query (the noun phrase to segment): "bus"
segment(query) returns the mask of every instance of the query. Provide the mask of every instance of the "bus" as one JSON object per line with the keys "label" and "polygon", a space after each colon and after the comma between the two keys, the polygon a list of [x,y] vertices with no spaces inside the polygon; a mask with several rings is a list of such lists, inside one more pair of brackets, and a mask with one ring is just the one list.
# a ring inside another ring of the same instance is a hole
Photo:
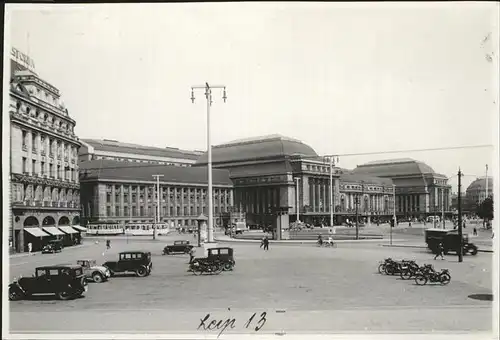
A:
{"label": "bus", "polygon": [[124,230],[125,235],[132,236],[153,236],[154,229],[156,231],[156,235],[167,235],[170,230],[169,225],[165,223],[153,224],[155,223],[137,223],[131,222],[133,223],[125,223]]}

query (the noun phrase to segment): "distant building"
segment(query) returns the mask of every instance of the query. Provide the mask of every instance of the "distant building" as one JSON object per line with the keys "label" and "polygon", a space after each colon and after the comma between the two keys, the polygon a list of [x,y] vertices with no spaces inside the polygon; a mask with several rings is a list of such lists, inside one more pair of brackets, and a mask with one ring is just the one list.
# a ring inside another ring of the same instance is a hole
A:
{"label": "distant building", "polygon": [[197,151],[189,151],[171,147],[161,148],[121,142],[114,140],[102,139],[81,139],[82,145],[78,152],[79,162],[102,159],[131,162],[142,163],[170,165],[185,166],[191,166],[203,152]]}
{"label": "distant building", "polygon": [[[79,224],[80,208],[80,194],[79,190],[77,153],[80,143],[74,132],[75,120],[71,118],[61,100],[59,90],[36,74],[33,70],[34,62],[16,49],[12,49],[11,74],[9,94],[10,138],[10,203],[11,209],[9,239],[12,246],[18,252],[26,251],[28,242],[37,250],[49,238],[63,236],[76,230],[68,226]],[[23,65],[18,60],[30,60],[28,67]],[[61,225],[66,232],[60,230]]]}
{"label": "distant building", "polygon": [[370,162],[359,166],[352,171],[353,174],[364,174],[379,177],[392,179],[396,187],[396,205],[397,215],[401,217],[423,217],[435,214],[441,214],[443,207],[446,215],[451,215],[450,205],[451,203],[451,188],[445,175],[436,173],[431,167],[424,163],[416,160],[405,158],[403,159],[396,159]]}
{"label": "distant building", "polygon": [[[493,197],[493,177],[482,177],[475,180],[467,187],[464,199],[464,203],[463,207],[466,212],[475,212],[478,205],[487,197]],[[486,180],[488,180],[488,193],[486,193]]]}
{"label": "distant building", "polygon": [[[81,163],[80,179],[81,187],[82,222],[84,226],[99,224],[117,224],[125,226],[128,224],[151,223],[155,221],[157,201],[156,184],[155,174],[163,175],[160,179],[160,221],[169,225],[188,227],[193,227],[197,225],[196,219],[201,213],[208,217],[207,204],[207,170],[204,166],[200,168],[157,165],[149,165],[111,160],[94,160]],[[215,225],[220,225],[237,222],[226,220],[232,210],[233,202],[232,184],[228,171],[214,169],[213,174],[213,204]]]}

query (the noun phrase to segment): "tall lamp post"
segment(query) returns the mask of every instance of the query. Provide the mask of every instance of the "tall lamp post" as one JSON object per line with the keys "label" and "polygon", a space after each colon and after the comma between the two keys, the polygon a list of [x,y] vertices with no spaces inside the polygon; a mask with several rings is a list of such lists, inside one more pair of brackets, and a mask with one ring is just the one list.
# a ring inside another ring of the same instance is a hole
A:
{"label": "tall lamp post", "polygon": [[158,175],[153,175],[151,176],[156,178],[156,186],[157,206],[155,220],[155,224],[153,228],[153,240],[155,240],[156,236],[156,228],[158,223],[159,225],[160,221],[160,193],[159,178],[164,176],[165,175],[161,175],[157,174]]}
{"label": "tall lamp post", "polygon": [[300,222],[300,216],[299,191],[299,183],[300,179],[299,177],[295,177],[296,185],[296,210],[297,214],[296,219],[297,217],[296,224],[297,229],[300,226],[298,225]]}
{"label": "tall lamp post", "polygon": [[[333,180],[333,168],[335,165],[335,156],[328,156],[324,158],[326,159],[325,160],[329,162],[329,171],[330,175],[329,188],[329,197],[330,205],[329,203],[330,215],[330,227],[333,227],[334,223],[334,209]],[[337,164],[338,162],[338,157],[337,159]]]}
{"label": "tall lamp post", "polygon": [[203,86],[191,86],[191,99],[194,104],[195,99],[194,94],[194,90],[201,89],[205,89],[205,95],[207,102],[207,155],[208,159],[207,163],[208,179],[208,190],[207,194],[208,198],[208,215],[207,234],[209,243],[214,241],[213,232],[213,208],[212,185],[212,164],[211,141],[210,118],[210,109],[212,102],[212,89],[223,89],[223,95],[222,97],[225,103],[227,98],[226,93],[226,86],[220,85],[211,86],[207,83]]}
{"label": "tall lamp post", "polygon": [[396,190],[396,186],[397,185],[393,184],[393,225],[390,226],[390,244],[392,247],[392,231],[393,227],[395,227],[397,223],[396,214],[396,197],[395,192]]}

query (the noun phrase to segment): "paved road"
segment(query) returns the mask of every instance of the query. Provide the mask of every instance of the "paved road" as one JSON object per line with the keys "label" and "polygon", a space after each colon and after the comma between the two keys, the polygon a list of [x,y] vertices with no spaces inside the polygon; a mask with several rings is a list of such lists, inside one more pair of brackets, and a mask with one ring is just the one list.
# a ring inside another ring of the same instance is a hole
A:
{"label": "paved road", "polygon": [[[310,245],[278,245],[265,252],[253,244],[233,244],[237,263],[235,271],[213,276],[194,276],[186,271],[188,258],[184,255],[160,256],[164,242],[114,240],[111,251],[105,251],[103,244],[65,250],[62,254],[12,258],[10,268],[10,277],[31,274],[37,265],[74,262],[80,258],[93,258],[101,262],[117,258],[117,252],[127,249],[147,249],[153,252],[154,273],[147,278],[117,277],[104,284],[91,284],[87,297],[72,301],[39,300],[11,302],[10,307],[11,332],[146,332],[195,333],[201,319],[208,313],[219,319],[235,318],[235,328],[225,332],[250,332],[254,328],[245,328],[244,324],[253,313],[257,313],[252,327],[256,325],[261,312],[267,312],[267,322],[258,333],[343,332],[360,332],[367,331],[390,332],[469,331],[490,331],[492,317],[491,302],[468,299],[469,294],[492,293],[491,273],[492,254],[464,258],[465,262],[459,264],[453,256],[444,261],[433,261],[431,255],[420,249],[386,248],[373,244],[340,244],[336,249],[320,248]],[[449,268],[452,275],[452,282],[446,287],[432,285],[421,287],[410,281],[379,275],[376,271],[378,261],[388,256],[395,258],[414,258],[421,262],[435,263],[436,268]]]}

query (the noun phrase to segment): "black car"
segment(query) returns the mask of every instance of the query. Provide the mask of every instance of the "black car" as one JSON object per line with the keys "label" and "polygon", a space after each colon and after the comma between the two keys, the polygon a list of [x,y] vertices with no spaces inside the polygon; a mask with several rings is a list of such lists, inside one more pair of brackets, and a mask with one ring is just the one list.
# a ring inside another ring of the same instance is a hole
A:
{"label": "black car", "polygon": [[235,265],[235,261],[233,255],[233,249],[229,247],[219,247],[217,248],[208,248],[208,255],[206,260],[211,261],[216,261],[221,263],[223,270],[228,271],[232,270]]}
{"label": "black car", "polygon": [[108,261],[103,264],[103,266],[109,269],[112,276],[119,274],[135,273],[139,277],[144,277],[150,275],[152,268],[151,252],[146,251],[128,251],[119,253],[119,257],[118,261]]}
{"label": "black car", "polygon": [[193,245],[190,245],[190,242],[186,240],[177,240],[179,241],[174,241],[174,244],[165,246],[163,250],[163,255],[168,255],[174,253],[189,253],[190,251],[193,247]]}
{"label": "black car", "polygon": [[42,254],[53,253],[61,252],[63,248],[63,244],[62,241],[58,240],[50,240],[42,249]]}
{"label": "black car", "polygon": [[32,277],[22,277],[9,285],[9,300],[13,301],[36,295],[46,294],[56,295],[59,299],[64,300],[73,299],[84,295],[88,289],[88,284],[83,272],[82,267],[77,265],[56,265],[54,266],[46,266],[36,268],[35,273]]}

